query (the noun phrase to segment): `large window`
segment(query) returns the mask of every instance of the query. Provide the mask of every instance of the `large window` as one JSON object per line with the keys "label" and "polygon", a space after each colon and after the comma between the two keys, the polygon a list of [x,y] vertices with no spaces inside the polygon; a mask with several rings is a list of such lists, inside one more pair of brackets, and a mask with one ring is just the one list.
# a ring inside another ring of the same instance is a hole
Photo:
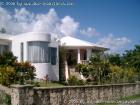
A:
{"label": "large window", "polygon": [[0,54],[1,54],[6,51],[9,51],[9,49],[8,45],[0,45]]}
{"label": "large window", "polygon": [[33,63],[48,63],[49,61],[49,53],[48,42],[38,41],[31,41],[33,42],[28,42],[28,61],[32,62]]}
{"label": "large window", "polygon": [[51,47],[50,49],[50,53],[51,57],[50,60],[51,58],[51,63],[52,65],[56,65],[57,52],[57,48]]}

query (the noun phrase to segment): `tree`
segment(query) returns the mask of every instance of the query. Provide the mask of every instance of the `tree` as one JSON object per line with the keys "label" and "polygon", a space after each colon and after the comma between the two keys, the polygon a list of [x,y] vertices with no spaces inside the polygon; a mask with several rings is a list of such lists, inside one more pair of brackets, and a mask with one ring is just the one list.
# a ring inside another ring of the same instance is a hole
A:
{"label": "tree", "polygon": [[113,65],[116,65],[121,66],[122,64],[122,56],[121,58],[120,54],[112,54],[108,55],[109,62]]}
{"label": "tree", "polygon": [[66,49],[63,47],[59,47],[59,80],[60,82],[64,82],[66,80],[65,75],[65,67],[66,53]]}
{"label": "tree", "polygon": [[132,50],[128,50],[123,54],[123,58],[125,63],[125,66],[129,67],[133,67],[136,68],[137,72],[139,75],[139,81],[140,79],[140,45],[135,45],[135,48]]}

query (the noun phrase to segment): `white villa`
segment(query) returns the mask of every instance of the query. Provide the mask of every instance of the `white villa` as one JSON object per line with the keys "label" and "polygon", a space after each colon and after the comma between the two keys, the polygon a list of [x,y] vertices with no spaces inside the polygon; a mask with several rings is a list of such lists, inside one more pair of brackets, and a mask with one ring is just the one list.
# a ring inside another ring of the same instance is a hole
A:
{"label": "white villa", "polygon": [[0,53],[2,53],[4,51],[8,50],[12,51],[14,55],[18,57],[18,61],[28,61],[32,63],[32,65],[34,65],[36,69],[36,78],[41,79],[45,79],[46,75],[48,75],[50,80],[58,81],[59,79],[59,45],[65,47],[67,50],[65,65],[65,73],[66,79],[68,79],[70,74],[69,72],[71,68],[71,62],[73,57],[75,58],[76,63],[86,63],[89,59],[92,53],[97,52],[103,52],[109,49],[106,48],[89,42],[88,42],[78,39],[68,36],[66,36],[60,39],[60,42],[52,38],[51,39],[51,35],[46,33],[42,33],[28,32],[30,33],[25,33],[18,35],[13,35],[1,34],[0,32]]}

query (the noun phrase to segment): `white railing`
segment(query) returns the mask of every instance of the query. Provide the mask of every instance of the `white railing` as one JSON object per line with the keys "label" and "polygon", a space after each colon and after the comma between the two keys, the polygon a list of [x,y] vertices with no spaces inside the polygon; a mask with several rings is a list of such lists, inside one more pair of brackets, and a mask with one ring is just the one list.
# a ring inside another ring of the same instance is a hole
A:
{"label": "white railing", "polygon": [[87,60],[81,60],[81,64],[88,64],[89,61]]}

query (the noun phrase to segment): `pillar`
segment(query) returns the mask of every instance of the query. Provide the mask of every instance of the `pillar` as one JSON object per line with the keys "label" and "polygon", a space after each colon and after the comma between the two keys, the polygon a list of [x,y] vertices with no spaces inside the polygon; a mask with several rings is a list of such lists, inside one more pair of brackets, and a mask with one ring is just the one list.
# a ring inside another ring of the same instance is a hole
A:
{"label": "pillar", "polygon": [[87,59],[88,61],[91,56],[91,49],[86,49],[87,53]]}
{"label": "pillar", "polygon": [[81,63],[80,56],[80,49],[78,47],[77,51],[78,49],[77,55],[78,53],[77,59],[77,63]]}

